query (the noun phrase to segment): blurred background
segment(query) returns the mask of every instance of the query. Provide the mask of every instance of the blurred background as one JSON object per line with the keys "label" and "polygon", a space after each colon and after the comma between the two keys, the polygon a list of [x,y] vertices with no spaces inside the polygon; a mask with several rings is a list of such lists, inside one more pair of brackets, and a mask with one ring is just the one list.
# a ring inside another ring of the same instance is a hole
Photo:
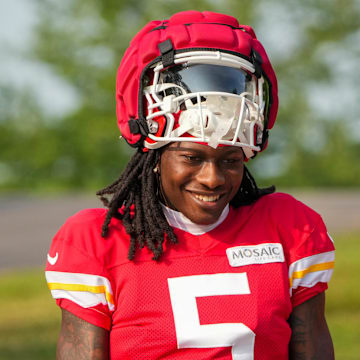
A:
{"label": "blurred background", "polygon": [[117,66],[131,38],[150,20],[167,18],[174,12],[192,9],[222,12],[238,17],[240,23],[252,25],[265,48],[278,76],[280,105],[278,118],[271,132],[268,149],[248,164],[259,184],[263,186],[275,184],[280,191],[290,192],[322,214],[334,238],[338,250],[336,271],[328,293],[327,313],[338,360],[358,359],[360,350],[360,291],[354,274],[359,273],[360,195],[360,1],[356,0],[182,0],[61,0],[0,0],[0,359],[53,359],[59,323],[59,312],[48,294],[42,272],[51,238],[66,218],[81,208],[101,206],[94,193],[118,177],[132,151],[119,136],[116,123],[114,90]]}

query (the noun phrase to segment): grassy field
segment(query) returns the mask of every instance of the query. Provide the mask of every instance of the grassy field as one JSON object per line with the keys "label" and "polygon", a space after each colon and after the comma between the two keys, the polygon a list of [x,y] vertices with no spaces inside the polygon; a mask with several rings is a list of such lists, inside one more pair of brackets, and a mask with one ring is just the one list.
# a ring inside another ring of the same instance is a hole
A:
{"label": "grassy field", "polygon": [[[0,360],[42,360],[55,358],[56,340],[60,322],[60,313],[47,289],[42,269],[20,271],[0,274]],[[336,262],[336,268],[330,288],[327,293],[327,318],[335,346],[336,358],[340,360],[358,360],[360,352],[360,290],[357,276],[360,272],[360,262],[357,257],[360,252],[360,232],[344,235],[335,237],[337,251]]]}
{"label": "grassy field", "polygon": [[344,235],[334,237],[336,249],[336,262],[334,274],[327,295],[327,310],[326,310],[329,327],[333,338],[337,360],[358,360],[360,356],[360,293],[359,280],[356,276],[360,274],[360,262],[358,257],[360,253],[360,232]]}

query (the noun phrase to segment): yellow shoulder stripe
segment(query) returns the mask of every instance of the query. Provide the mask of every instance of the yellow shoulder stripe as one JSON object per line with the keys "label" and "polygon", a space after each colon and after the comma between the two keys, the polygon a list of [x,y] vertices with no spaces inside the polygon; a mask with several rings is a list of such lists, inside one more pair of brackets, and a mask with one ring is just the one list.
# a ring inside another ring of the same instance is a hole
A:
{"label": "yellow shoulder stripe", "polygon": [[60,290],[71,291],[90,292],[96,294],[105,294],[106,299],[108,303],[114,305],[114,300],[112,294],[107,291],[105,286],[99,285],[100,286],[95,286],[79,284],[75,284],[55,283],[48,283],[48,286],[50,290]]}
{"label": "yellow shoulder stripe", "polygon": [[296,271],[292,273],[291,277],[289,279],[290,283],[290,287],[291,287],[294,279],[300,279],[304,277],[309,273],[320,271],[329,270],[334,268],[334,261],[330,261],[332,262],[328,262],[317,264],[315,264],[305,269],[300,271]]}

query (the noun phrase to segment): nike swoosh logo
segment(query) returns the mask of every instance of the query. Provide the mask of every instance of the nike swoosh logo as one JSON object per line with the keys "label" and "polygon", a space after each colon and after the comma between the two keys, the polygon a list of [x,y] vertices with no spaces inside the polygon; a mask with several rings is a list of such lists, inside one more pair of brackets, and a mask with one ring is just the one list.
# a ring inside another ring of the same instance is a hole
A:
{"label": "nike swoosh logo", "polygon": [[48,262],[52,265],[55,265],[56,261],[57,263],[58,257],[58,253],[55,253],[57,254],[53,257],[52,257],[48,254],[47,253],[47,258]]}

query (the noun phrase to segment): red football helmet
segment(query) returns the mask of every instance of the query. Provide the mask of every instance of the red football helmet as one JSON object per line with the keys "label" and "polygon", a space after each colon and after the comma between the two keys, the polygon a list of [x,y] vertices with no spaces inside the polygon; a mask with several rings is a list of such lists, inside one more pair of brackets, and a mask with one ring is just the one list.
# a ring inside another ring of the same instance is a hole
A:
{"label": "red football helmet", "polygon": [[269,129],[274,125],[278,107],[277,84],[276,76],[263,47],[257,39],[251,27],[239,24],[235,17],[209,12],[186,11],[174,15],[168,20],[150,22],[134,37],[124,55],[118,71],[116,91],[117,115],[119,129],[126,140],[131,146],[154,149],[174,141],[193,141],[205,143],[215,148],[220,144],[242,147],[247,159],[266,147]]}

